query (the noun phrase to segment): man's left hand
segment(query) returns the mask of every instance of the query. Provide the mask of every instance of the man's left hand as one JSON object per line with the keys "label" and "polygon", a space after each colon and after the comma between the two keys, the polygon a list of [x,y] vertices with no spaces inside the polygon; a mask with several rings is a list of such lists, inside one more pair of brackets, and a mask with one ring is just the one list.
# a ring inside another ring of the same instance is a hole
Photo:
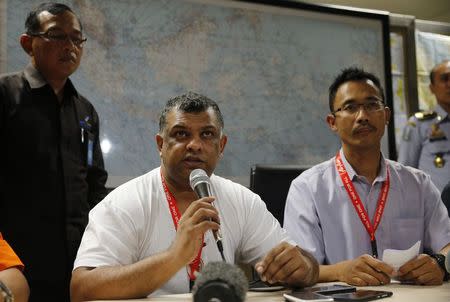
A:
{"label": "man's left hand", "polygon": [[413,259],[409,261],[399,268],[397,276],[399,280],[404,281],[411,281],[419,285],[440,285],[443,283],[444,273],[440,266],[438,264],[435,259],[425,254],[421,254]]}
{"label": "man's left hand", "polygon": [[297,247],[286,242],[282,242],[271,250],[264,258],[264,259],[256,264],[255,267],[260,276],[262,281],[267,282],[272,284],[277,283],[282,283],[293,286],[308,286],[317,282],[319,266],[316,260],[311,255]]}

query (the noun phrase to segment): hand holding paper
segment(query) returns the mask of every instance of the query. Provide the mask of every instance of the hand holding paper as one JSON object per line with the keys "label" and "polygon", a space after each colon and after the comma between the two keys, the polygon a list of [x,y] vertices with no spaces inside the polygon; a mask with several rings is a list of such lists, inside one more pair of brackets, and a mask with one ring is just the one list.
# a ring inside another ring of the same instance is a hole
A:
{"label": "hand holding paper", "polygon": [[403,283],[422,285],[441,285],[443,282],[445,272],[432,256],[425,254],[419,254],[420,245],[421,241],[419,241],[409,249],[404,251],[389,250],[385,250],[383,254],[383,261],[393,266],[397,271],[395,275],[396,279]]}
{"label": "hand holding paper", "polygon": [[402,250],[388,249],[384,250],[383,253],[382,261],[392,266],[396,272],[403,264],[404,264],[415,257],[419,255],[421,241],[419,240],[410,248],[406,250]]}

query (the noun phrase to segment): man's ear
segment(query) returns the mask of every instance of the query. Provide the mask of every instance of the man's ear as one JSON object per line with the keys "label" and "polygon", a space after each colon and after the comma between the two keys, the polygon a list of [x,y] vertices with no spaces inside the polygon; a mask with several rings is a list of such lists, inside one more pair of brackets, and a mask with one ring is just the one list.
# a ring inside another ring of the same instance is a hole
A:
{"label": "man's ear", "polygon": [[226,145],[227,141],[227,136],[225,135],[223,135],[220,140],[220,155],[222,158],[224,150],[224,149]]}
{"label": "man's ear", "polygon": [[390,108],[386,106],[385,109],[385,115],[386,121],[386,125],[388,125],[391,117],[391,112]]}
{"label": "man's ear", "polygon": [[430,83],[429,86],[429,88],[432,94],[435,94],[434,88],[434,84],[432,83]]}
{"label": "man's ear", "polygon": [[155,138],[158,149],[160,156],[161,156],[163,144],[163,140],[164,141],[162,136],[158,133],[159,134],[156,134]]}
{"label": "man's ear", "polygon": [[32,41],[32,37],[26,34],[22,34],[20,37],[20,43],[25,52],[30,56],[33,56]]}
{"label": "man's ear", "polygon": [[327,123],[332,131],[337,132],[336,121],[336,117],[332,114],[331,113],[327,115],[326,120]]}

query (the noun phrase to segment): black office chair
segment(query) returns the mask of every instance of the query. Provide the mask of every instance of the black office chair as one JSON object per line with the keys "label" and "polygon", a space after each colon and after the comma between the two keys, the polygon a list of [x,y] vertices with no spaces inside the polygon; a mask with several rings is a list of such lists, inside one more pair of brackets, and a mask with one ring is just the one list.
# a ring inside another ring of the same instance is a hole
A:
{"label": "black office chair", "polygon": [[448,211],[449,218],[450,216],[450,181],[444,188],[441,194],[442,194],[441,196],[442,200]]}
{"label": "black office chair", "polygon": [[251,168],[250,189],[259,195],[266,204],[268,209],[280,223],[283,226],[283,222],[285,203],[286,199],[292,180],[309,168],[305,166],[291,165],[255,165]]}

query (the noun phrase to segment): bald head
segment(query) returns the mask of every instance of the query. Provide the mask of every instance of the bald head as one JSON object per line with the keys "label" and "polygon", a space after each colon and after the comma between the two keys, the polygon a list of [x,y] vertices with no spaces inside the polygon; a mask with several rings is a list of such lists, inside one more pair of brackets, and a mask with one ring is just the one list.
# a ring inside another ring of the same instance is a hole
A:
{"label": "bald head", "polygon": [[440,69],[450,68],[450,60],[445,60],[441,62],[434,66],[430,72],[430,83],[433,84],[435,83],[435,78],[436,72],[439,68]]}
{"label": "bald head", "polygon": [[430,90],[434,95],[438,103],[445,111],[450,113],[450,60],[445,60],[435,66],[432,70],[430,74],[430,80],[431,82],[429,86]]}

